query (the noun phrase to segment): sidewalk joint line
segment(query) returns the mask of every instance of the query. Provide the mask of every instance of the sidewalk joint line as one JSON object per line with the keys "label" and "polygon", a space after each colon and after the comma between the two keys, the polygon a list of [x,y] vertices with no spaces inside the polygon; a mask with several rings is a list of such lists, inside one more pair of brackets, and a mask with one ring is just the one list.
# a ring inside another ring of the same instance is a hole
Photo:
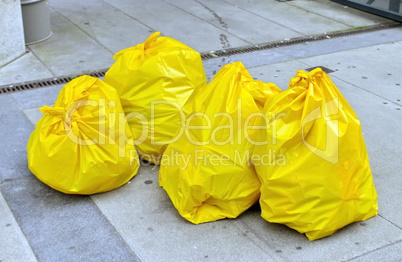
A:
{"label": "sidewalk joint line", "polygon": [[230,48],[222,50],[212,51],[208,53],[203,53],[202,57],[204,60],[213,58],[235,54],[246,53],[263,50],[271,49],[279,47],[294,45],[308,42],[312,42],[353,35],[358,34],[365,33],[398,27],[402,26],[400,23],[389,23],[385,24],[370,26],[362,28],[347,29],[347,30],[331,32],[322,34],[307,36],[298,37],[277,41],[245,46],[242,47]]}
{"label": "sidewalk joint line", "polygon": [[379,214],[377,215],[382,218],[388,222],[401,230],[402,230],[402,227],[401,227],[388,219],[383,216]]}
{"label": "sidewalk joint line", "polygon": [[[52,69],[48,67],[40,57],[36,55],[30,47],[31,46],[27,45],[26,48],[28,51],[28,53],[30,53],[46,68],[54,77],[55,75],[55,73],[51,70]],[[0,95],[1,93],[1,86],[0,88]]]}
{"label": "sidewalk joint line", "polygon": [[[113,55],[114,55],[114,52],[100,42],[96,37],[96,35],[92,36],[87,32],[76,24],[75,22],[71,20],[66,16],[60,12],[56,9],[52,7],[51,7],[53,11],[59,14],[59,15],[65,19],[75,27],[85,34],[87,36],[92,40],[94,41],[102,47],[107,51]],[[87,17],[87,13],[85,13],[86,19]],[[91,26],[90,30],[93,32]]]}
{"label": "sidewalk joint line", "polygon": [[[228,28],[223,28],[214,24],[195,15],[182,8],[164,0],[163,0],[165,3],[170,5],[192,16],[196,19],[200,20],[209,24],[218,29],[223,31],[224,32],[229,34],[233,37],[237,38],[249,44],[253,44],[251,42],[238,36],[233,33],[230,32]],[[198,1],[194,1],[199,4],[204,8],[207,7],[207,6]],[[207,8],[206,10],[209,12],[209,11]]]}
{"label": "sidewalk joint line", "polygon": [[142,22],[136,18],[125,12],[119,8],[106,1],[104,1],[104,3],[117,10],[123,14],[137,22],[146,27],[154,32],[158,31],[148,25]]}
{"label": "sidewalk joint line", "polygon": [[288,4],[294,7],[296,7],[305,11],[308,12],[312,13],[316,15],[325,19],[327,19],[340,24],[344,25],[348,27],[353,27],[353,25],[349,24],[346,23],[338,20],[336,20],[332,18],[327,17],[323,15],[318,12],[315,12],[315,10],[304,9],[303,7],[300,7],[294,4],[291,3],[293,2],[289,2]]}
{"label": "sidewalk joint line", "polygon": [[[226,1],[227,0],[223,0],[224,2],[233,6],[244,11],[259,17],[265,20],[277,25],[285,28],[298,34],[303,35],[303,33],[296,30],[290,27],[284,25],[280,23],[273,20],[268,19],[268,18],[263,16],[259,14],[246,9],[242,7],[238,6]],[[287,4],[288,6],[288,3],[281,3],[283,4]]]}
{"label": "sidewalk joint line", "polygon": [[387,247],[390,246],[397,244],[401,242],[402,242],[402,240],[398,240],[398,241],[391,243],[388,244],[374,249],[357,256],[351,258],[346,261],[351,261],[364,256],[372,253]]}
{"label": "sidewalk joint line", "polygon": [[[394,101],[375,93],[374,92],[367,89],[365,89],[354,84],[339,77],[334,75],[333,77],[336,78],[341,81],[356,88],[366,92],[383,100],[391,104],[393,104],[397,106],[401,107],[402,105],[401,103],[398,103]],[[402,229],[402,228],[401,228],[397,226],[398,228]],[[393,222],[388,221],[391,223]],[[385,217],[384,219],[386,220]]]}

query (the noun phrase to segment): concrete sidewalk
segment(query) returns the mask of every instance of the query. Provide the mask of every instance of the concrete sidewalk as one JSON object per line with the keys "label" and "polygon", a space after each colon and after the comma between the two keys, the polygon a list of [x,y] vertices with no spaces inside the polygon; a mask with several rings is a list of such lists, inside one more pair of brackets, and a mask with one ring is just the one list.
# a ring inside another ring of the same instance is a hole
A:
{"label": "concrete sidewalk", "polygon": [[[355,110],[361,121],[379,199],[379,215],[366,221],[349,225],[327,238],[311,242],[304,236],[282,225],[270,224],[260,217],[260,211],[257,205],[233,221],[228,219],[199,225],[191,224],[179,216],[163,189],[158,186],[158,167],[144,164],[133,180],[124,186],[111,192],[90,196],[75,196],[62,194],[41,183],[27,169],[26,142],[41,114],[38,110],[40,106],[53,104],[62,85],[0,95],[0,142],[2,146],[0,155],[0,261],[290,261],[402,261],[402,255],[402,182],[399,156],[402,155],[402,141],[399,137],[402,123],[402,89],[401,70],[402,28],[395,28],[211,59],[204,61],[205,69],[210,78],[223,64],[241,60],[255,78],[275,83],[284,91],[290,78],[300,69],[324,66],[334,71],[329,75]],[[200,52],[257,44],[387,23],[392,21],[339,5],[326,0],[278,2],[273,0],[177,1],[107,0],[69,1],[53,0],[50,3],[54,36],[44,42],[29,46],[26,55],[0,69],[0,85],[4,85],[107,68],[113,63],[112,56],[117,51],[142,42],[151,32],[159,31],[188,45]]]}
{"label": "concrete sidewalk", "polygon": [[50,5],[53,36],[44,42],[28,46],[28,54],[0,69],[0,85],[80,73],[98,69],[109,68],[113,62],[112,55],[118,51],[142,42],[154,31],[159,31],[186,44],[199,52],[207,52],[232,47],[237,47],[319,34],[387,23],[392,21],[324,0],[315,1],[299,0],[281,3],[274,0],[265,1],[259,0],[248,1],[236,0],[215,1],[139,0],[108,0],[104,1],[94,0],[81,1],[77,0],[66,1],[52,0]]}

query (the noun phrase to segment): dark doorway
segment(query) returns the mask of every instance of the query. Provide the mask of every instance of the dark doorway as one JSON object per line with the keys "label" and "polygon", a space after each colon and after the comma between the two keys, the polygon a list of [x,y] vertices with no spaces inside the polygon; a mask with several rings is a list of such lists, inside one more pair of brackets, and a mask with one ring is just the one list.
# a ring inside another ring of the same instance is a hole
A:
{"label": "dark doorway", "polygon": [[368,12],[372,13],[402,22],[402,13],[401,0],[331,0],[331,1],[352,7]]}

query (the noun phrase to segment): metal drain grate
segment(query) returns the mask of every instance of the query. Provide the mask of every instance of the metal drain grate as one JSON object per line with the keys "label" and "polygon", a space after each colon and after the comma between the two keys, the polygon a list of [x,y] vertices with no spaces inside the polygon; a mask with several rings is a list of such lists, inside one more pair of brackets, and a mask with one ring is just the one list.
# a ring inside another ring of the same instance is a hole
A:
{"label": "metal drain grate", "polygon": [[22,83],[0,86],[0,94],[12,93],[13,92],[28,90],[37,88],[50,86],[62,84],[65,84],[69,82],[73,79],[82,75],[88,75],[99,78],[104,76],[107,70],[108,69],[104,69],[100,70],[92,71],[80,74],[61,77],[44,79],[37,81],[24,82]]}
{"label": "metal drain grate", "polygon": [[[400,27],[402,26],[400,23],[389,23],[385,24],[377,25],[338,32],[335,32],[305,37],[301,37],[285,40],[254,45],[235,48],[230,48],[222,50],[213,51],[201,54],[201,58],[205,60],[239,54],[275,48],[279,47],[299,44],[309,42],[324,40],[332,38],[348,36],[356,34],[371,32],[386,29]],[[43,80],[19,83],[10,85],[0,86],[0,95],[3,94],[33,89],[36,88],[56,85],[61,84],[66,84],[74,78],[83,75],[88,75],[100,78],[103,77],[108,69],[104,69],[95,71],[85,72],[80,74],[61,77],[44,79]],[[324,72],[331,73],[324,70],[324,68],[320,66]]]}
{"label": "metal drain grate", "polygon": [[337,32],[327,33],[324,34],[293,38],[274,42],[265,43],[257,45],[246,46],[237,48],[231,48],[223,50],[212,51],[208,53],[200,54],[203,60],[211,59],[219,57],[227,56],[244,53],[256,51],[264,50],[286,46],[294,45],[309,42],[324,40],[333,38],[342,37],[358,34],[371,32],[386,29],[401,27],[401,23],[396,23],[392,22],[392,23],[377,25]]}

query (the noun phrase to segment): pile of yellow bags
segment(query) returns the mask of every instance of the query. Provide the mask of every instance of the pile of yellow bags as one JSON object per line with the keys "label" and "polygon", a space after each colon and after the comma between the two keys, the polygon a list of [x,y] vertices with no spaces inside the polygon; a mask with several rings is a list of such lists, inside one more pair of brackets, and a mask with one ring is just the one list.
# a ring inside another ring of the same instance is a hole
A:
{"label": "pile of yellow bags", "polygon": [[144,43],[118,52],[114,57],[116,61],[105,75],[105,81],[87,76],[75,78],[62,89],[53,107],[43,106],[40,111],[44,113],[27,143],[28,165],[33,174],[49,186],[67,194],[91,194],[109,191],[123,185],[135,176],[140,165],[139,157],[160,166],[158,183],[167,193],[176,209],[182,217],[195,224],[237,217],[259,200],[263,218],[270,222],[284,224],[306,235],[311,240],[322,238],[351,223],[367,219],[377,214],[377,198],[360,123],[353,110],[325,72],[318,68],[310,72],[299,71],[290,81],[289,88],[283,92],[274,84],[255,81],[241,62],[229,63],[217,73],[211,82],[207,84],[200,53],[169,37],[159,37],[159,32],[151,35]]}
{"label": "pile of yellow bags", "polygon": [[41,112],[45,114],[38,123],[27,144],[28,165],[33,174],[46,184],[62,192],[72,194],[93,194],[112,190],[128,182],[137,172],[139,165],[138,149],[142,158],[154,163],[158,163],[162,153],[173,136],[181,126],[181,107],[187,100],[193,90],[207,84],[200,53],[169,37],[158,37],[161,33],[155,32],[143,43],[115,54],[116,61],[106,74],[104,81],[88,76],[83,76],[73,80],[62,89],[53,107],[42,107]]}

